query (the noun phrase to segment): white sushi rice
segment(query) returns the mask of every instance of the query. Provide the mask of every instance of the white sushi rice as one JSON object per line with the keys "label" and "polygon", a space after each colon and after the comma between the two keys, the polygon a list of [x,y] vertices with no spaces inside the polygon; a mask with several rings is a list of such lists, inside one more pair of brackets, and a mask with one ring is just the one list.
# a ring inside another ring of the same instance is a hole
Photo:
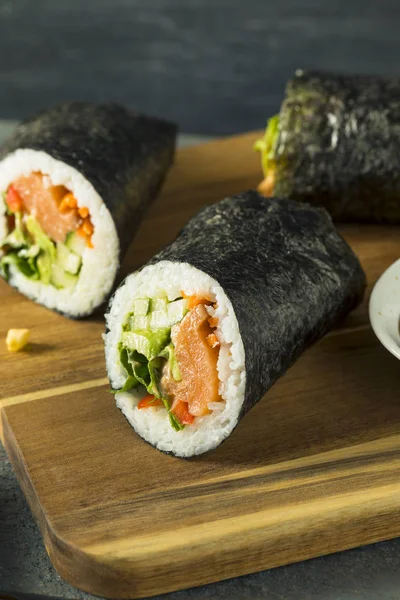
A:
{"label": "white sushi rice", "polygon": [[232,431],[236,425],[244,399],[246,378],[245,367],[245,354],[237,320],[231,303],[218,282],[203,272],[186,263],[178,263],[167,261],[161,261],[129,276],[114,295],[110,311],[106,316],[106,321],[109,332],[104,335],[107,370],[113,389],[121,388],[125,382],[127,374],[120,362],[118,346],[122,332],[122,326],[128,313],[132,312],[133,302],[136,298],[167,297],[171,301],[180,296],[182,291],[187,295],[207,296],[217,304],[217,309],[209,308],[209,313],[218,319],[217,335],[221,345],[217,364],[219,381],[219,392],[223,401],[210,404],[211,414],[195,418],[194,424],[186,426],[182,431],[175,431],[171,425],[165,408],[136,409],[141,393],[129,392],[116,394],[117,404],[137,433],[148,442],[159,449],[181,457],[188,457],[201,454],[218,446]]}
{"label": "white sushi rice", "polygon": [[[111,290],[119,265],[119,240],[114,222],[105,204],[90,182],[74,168],[52,157],[44,152],[27,149],[19,149],[5,158],[0,164],[0,193],[5,192],[10,184],[19,177],[37,171],[49,176],[53,185],[63,185],[74,194],[79,206],[84,206],[88,208],[94,231],[92,238],[93,248],[85,248],[82,258],[82,265],[78,281],[72,289],[57,289],[53,286],[28,279],[14,266],[10,266],[10,283],[22,293],[35,301],[48,307],[75,317],[91,313],[96,307],[102,303]],[[7,222],[5,216],[4,201],[0,206],[0,242],[7,234]]]}

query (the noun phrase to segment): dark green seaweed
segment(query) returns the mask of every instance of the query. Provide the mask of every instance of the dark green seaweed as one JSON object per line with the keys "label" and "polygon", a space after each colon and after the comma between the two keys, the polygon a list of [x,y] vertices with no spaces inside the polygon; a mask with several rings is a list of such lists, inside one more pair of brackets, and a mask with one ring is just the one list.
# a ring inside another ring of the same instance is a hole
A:
{"label": "dark green seaweed", "polygon": [[154,257],[149,264],[165,260],[190,264],[217,280],[232,303],[237,318],[245,352],[246,382],[245,398],[240,418],[259,401],[264,394],[301,354],[304,350],[323,336],[338,320],[342,318],[361,301],[366,284],[366,278],[358,259],[336,230],[327,211],[285,199],[267,199],[251,190],[205,208],[189,221],[175,241]]}
{"label": "dark green seaweed", "polygon": [[177,127],[173,124],[160,119],[146,116],[117,104],[99,105],[75,102],[62,105],[40,113],[17,127],[15,132],[0,149],[0,160],[10,153],[20,148],[42,151],[78,170],[94,186],[112,215],[120,239],[121,258],[132,240],[144,212],[154,198],[173,160]]}
{"label": "dark green seaweed", "polygon": [[275,148],[276,165],[274,195],[287,197],[325,207],[336,221],[347,221],[400,223],[400,78],[387,78],[375,76],[356,76],[300,71],[287,83],[286,94],[280,112],[279,132]]}

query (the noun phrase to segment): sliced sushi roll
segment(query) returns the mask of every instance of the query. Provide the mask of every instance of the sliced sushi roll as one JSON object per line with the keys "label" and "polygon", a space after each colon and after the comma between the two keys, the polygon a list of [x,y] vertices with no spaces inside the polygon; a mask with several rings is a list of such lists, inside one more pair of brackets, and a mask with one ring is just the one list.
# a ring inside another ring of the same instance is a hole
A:
{"label": "sliced sushi roll", "polygon": [[279,114],[270,119],[264,137],[256,143],[255,148],[261,152],[263,169],[265,178],[257,189],[266,196],[282,196],[325,207],[336,221],[350,221],[392,223],[400,223],[400,77],[355,76],[298,70],[295,75],[287,84],[285,96]]}
{"label": "sliced sushi roll", "polygon": [[175,124],[142,115],[118,105],[97,105],[73,102],[49,110],[20,125],[0,150],[0,273],[14,287],[37,302],[71,317],[82,317],[90,314],[104,301],[111,291],[121,259],[131,240],[145,210],[155,196],[173,159],[176,133]]}
{"label": "sliced sushi roll", "polygon": [[117,405],[140,436],[158,449],[184,458],[198,455],[215,448],[230,435],[240,420],[310,344],[317,340],[361,301],[366,282],[364,273],[356,256],[336,231],[326,211],[284,199],[265,199],[256,192],[250,191],[205,208],[188,223],[176,240],[140,270],[128,276],[112,297],[106,319],[105,350],[107,370],[112,388],[116,391]]}

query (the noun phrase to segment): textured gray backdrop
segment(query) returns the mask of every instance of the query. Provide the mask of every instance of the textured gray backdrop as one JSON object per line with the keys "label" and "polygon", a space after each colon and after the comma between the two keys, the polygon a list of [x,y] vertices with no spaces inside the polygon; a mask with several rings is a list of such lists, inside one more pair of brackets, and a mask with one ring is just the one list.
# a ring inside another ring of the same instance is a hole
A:
{"label": "textured gray backdrop", "polygon": [[22,118],[35,110],[64,100],[81,99],[98,101],[117,100],[178,121],[182,131],[222,134],[262,127],[267,116],[277,110],[286,80],[297,67],[329,68],[334,70],[400,74],[400,0],[0,0],[0,118]]}

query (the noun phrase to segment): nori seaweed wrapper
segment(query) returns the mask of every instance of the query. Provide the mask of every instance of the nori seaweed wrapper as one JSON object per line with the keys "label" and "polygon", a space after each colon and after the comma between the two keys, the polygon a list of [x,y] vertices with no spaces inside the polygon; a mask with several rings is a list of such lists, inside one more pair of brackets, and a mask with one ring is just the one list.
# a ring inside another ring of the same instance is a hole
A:
{"label": "nori seaweed wrapper", "polygon": [[271,163],[275,171],[275,183],[272,195],[287,197],[325,207],[336,221],[350,221],[392,223],[400,223],[400,78],[391,77],[338,75],[320,72],[306,72],[299,70],[287,85],[285,98],[281,107],[278,130],[271,154]]}
{"label": "nori seaweed wrapper", "polygon": [[93,185],[112,215],[118,233],[122,256],[129,245],[146,209],[154,198],[173,160],[177,127],[169,122],[137,113],[133,110],[117,104],[97,105],[89,103],[74,102],[61,105],[40,113],[19,125],[13,134],[0,149],[0,160],[19,148],[42,151],[76,169]]}
{"label": "nori seaweed wrapper", "polygon": [[240,417],[246,413],[290,366],[306,348],[326,334],[337,321],[342,318],[362,300],[366,284],[366,278],[358,259],[336,230],[327,211],[285,199],[266,199],[254,191],[248,191],[205,208],[189,221],[175,241],[154,257],[151,264],[164,260],[188,263],[217,280],[232,303],[237,318],[245,352],[246,382],[245,398]]}

